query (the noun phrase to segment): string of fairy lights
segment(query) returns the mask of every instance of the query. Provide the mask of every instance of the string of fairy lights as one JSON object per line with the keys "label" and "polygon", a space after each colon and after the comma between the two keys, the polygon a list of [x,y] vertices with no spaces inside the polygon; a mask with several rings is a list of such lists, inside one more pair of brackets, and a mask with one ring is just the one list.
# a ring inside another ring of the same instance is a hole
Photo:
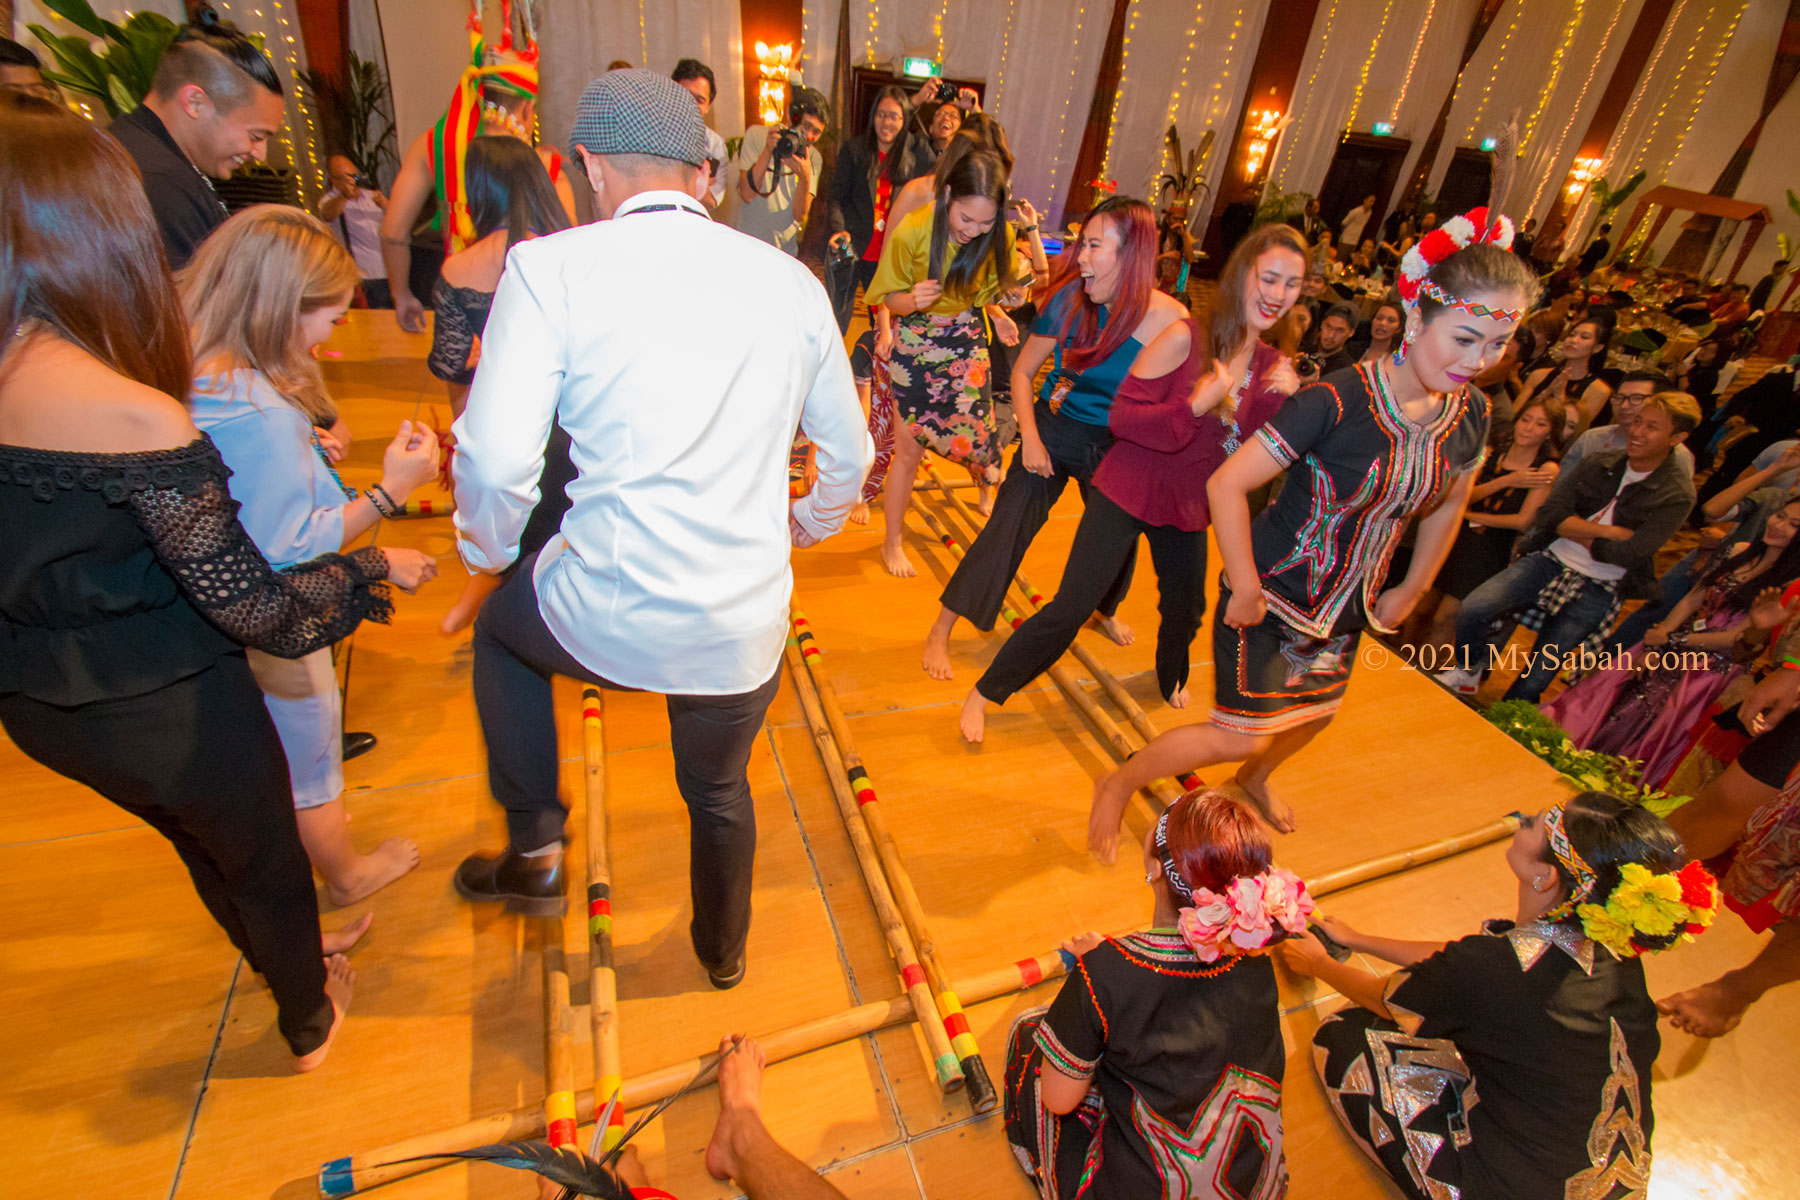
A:
{"label": "string of fairy lights", "polygon": [[1565,25],[1561,38],[1552,56],[1548,82],[1541,91],[1520,135],[1518,147],[1521,151],[1528,145],[1547,106],[1559,83],[1570,46],[1582,21],[1586,0],[1573,0],[1568,21]]}
{"label": "string of fairy lights", "polygon": [[1438,5],[1438,0],[1430,0],[1422,22],[1413,44],[1407,67],[1388,119],[1390,124],[1398,124],[1407,94],[1425,41]]}
{"label": "string of fairy lights", "polygon": [[1393,0],[1386,0],[1376,33],[1360,69],[1351,104],[1344,128],[1346,134],[1353,129],[1360,110],[1370,71],[1373,63],[1378,55],[1393,7]]}
{"label": "string of fairy lights", "polygon": [[1121,102],[1126,92],[1129,75],[1129,61],[1139,6],[1139,0],[1129,0],[1127,12],[1127,26],[1122,45],[1119,83],[1114,91],[1107,127],[1100,171],[1100,179],[1111,179],[1111,170],[1113,139],[1117,128]]}
{"label": "string of fairy lights", "polygon": [[1073,65],[1071,70],[1069,88],[1065,91],[1058,122],[1058,129],[1051,156],[1051,169],[1047,192],[1046,211],[1054,210],[1058,174],[1064,157],[1061,151],[1066,131],[1068,111],[1078,78],[1081,58],[1082,36],[1088,4],[1083,0],[1078,9],[1075,32],[1071,47]]}
{"label": "string of fairy lights", "polygon": [[933,17],[933,33],[936,49],[935,60],[941,63],[944,57],[944,42],[943,29],[949,0],[940,0]]}
{"label": "string of fairy lights", "polygon": [[1742,0],[1723,37],[1716,42],[1713,56],[1708,68],[1705,82],[1696,93],[1694,103],[1688,108],[1689,118],[1667,160],[1669,164],[1678,161],[1696,120],[1701,102],[1710,91],[1726,49],[1732,42],[1737,27],[1748,7],[1748,0]]}
{"label": "string of fairy lights", "polygon": [[[263,0],[269,7],[277,26],[273,38],[264,33],[264,46],[278,66],[285,61],[288,84],[292,91],[295,113],[307,132],[300,138],[286,125],[281,132],[280,141],[302,195],[303,202],[309,207],[325,189],[325,164],[318,147],[318,127],[313,105],[309,103],[306,89],[297,75],[304,67],[300,57],[300,45],[294,34],[294,26],[287,17],[283,0]],[[270,19],[262,7],[249,6],[248,14],[264,24]],[[221,13],[229,17],[233,11],[230,0],[220,0]],[[240,0],[239,11],[246,9],[245,0]],[[303,148],[305,157],[304,165],[299,152]]]}
{"label": "string of fairy lights", "polygon": [[[1333,0],[1325,16],[1316,53],[1313,60],[1311,72],[1304,92],[1296,93],[1296,97],[1316,95],[1315,88],[1321,66],[1325,59],[1338,8],[1337,0]],[[1292,159],[1292,154],[1284,155],[1276,185],[1285,190],[1288,164]]]}
{"label": "string of fairy lights", "polygon": [[638,0],[637,7],[638,23],[640,38],[640,61],[643,66],[648,67],[650,61],[645,6],[645,0]]}
{"label": "string of fairy lights", "polygon": [[1516,2],[1510,6],[1512,15],[1508,27],[1490,67],[1473,117],[1464,133],[1462,141],[1466,144],[1475,140],[1476,129],[1482,128],[1486,110],[1491,99],[1493,88],[1500,71],[1506,64],[1507,51],[1518,29],[1522,4]]}
{"label": "string of fairy lights", "polygon": [[1013,23],[1017,0],[1008,0],[1006,17],[1002,29],[1002,41],[992,90],[990,107],[997,112],[1000,106],[1000,98],[1004,85],[1004,73],[1007,66],[1010,52],[1010,30]]}
{"label": "string of fairy lights", "polygon": [[872,65],[876,60],[876,46],[879,34],[880,10],[879,0],[866,0],[865,9],[866,20],[865,25],[865,61]]}
{"label": "string of fairy lights", "polygon": [[[1575,122],[1585,111],[1585,100],[1606,56],[1607,50],[1630,0],[1616,0],[1614,11],[1604,36],[1596,53],[1590,57],[1590,65],[1587,75],[1557,139],[1558,154],[1565,153]],[[1555,173],[1547,170],[1539,173],[1539,181],[1527,213],[1535,213],[1546,189],[1551,185]]]}

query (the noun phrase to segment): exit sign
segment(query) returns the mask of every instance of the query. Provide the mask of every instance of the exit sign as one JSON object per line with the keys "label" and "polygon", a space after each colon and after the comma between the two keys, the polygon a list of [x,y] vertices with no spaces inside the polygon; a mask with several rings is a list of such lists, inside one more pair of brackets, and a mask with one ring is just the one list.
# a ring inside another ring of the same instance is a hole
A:
{"label": "exit sign", "polygon": [[903,61],[902,74],[907,77],[922,78],[941,76],[942,71],[941,64],[937,61],[922,57],[905,57]]}
{"label": "exit sign", "polygon": [[1372,131],[1375,136],[1390,136],[1393,132],[1393,127],[1392,123],[1386,122],[1375,122],[1372,127]]}
{"label": "exit sign", "polygon": [[1481,151],[1493,151],[1497,146],[1497,138],[1489,137],[1481,140],[1479,147]]}

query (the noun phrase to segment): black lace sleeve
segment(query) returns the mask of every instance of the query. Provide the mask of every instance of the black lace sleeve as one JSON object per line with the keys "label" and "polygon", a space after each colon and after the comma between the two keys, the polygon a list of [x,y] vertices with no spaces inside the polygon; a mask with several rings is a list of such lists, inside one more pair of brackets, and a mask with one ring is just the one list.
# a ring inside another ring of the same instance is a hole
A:
{"label": "black lace sleeve", "polygon": [[157,555],[198,611],[232,640],[279,657],[297,658],[347,637],[365,618],[386,624],[392,613],[385,555],[370,547],[347,554],[328,554],[278,572],[270,565],[236,518],[240,506],[226,489],[229,472],[210,440],[203,438],[189,446],[168,453],[176,469],[148,462],[137,476],[127,470],[126,499]]}
{"label": "black lace sleeve", "polygon": [[427,360],[428,369],[439,379],[453,384],[466,385],[472,382],[475,373],[468,363],[476,340],[481,335],[493,294],[470,289],[453,287],[440,279],[433,290],[433,341]]}

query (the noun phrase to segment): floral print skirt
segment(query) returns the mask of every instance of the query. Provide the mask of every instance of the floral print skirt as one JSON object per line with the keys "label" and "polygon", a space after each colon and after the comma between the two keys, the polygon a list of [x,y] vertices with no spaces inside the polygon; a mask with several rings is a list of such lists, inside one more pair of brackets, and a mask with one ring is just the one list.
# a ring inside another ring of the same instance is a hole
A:
{"label": "floral print skirt", "polygon": [[926,449],[950,461],[974,467],[998,466],[1001,455],[990,398],[990,362],[984,321],[978,313],[967,311],[951,315],[916,313],[896,318],[894,349],[886,361],[877,361],[877,372],[884,372],[903,431]]}

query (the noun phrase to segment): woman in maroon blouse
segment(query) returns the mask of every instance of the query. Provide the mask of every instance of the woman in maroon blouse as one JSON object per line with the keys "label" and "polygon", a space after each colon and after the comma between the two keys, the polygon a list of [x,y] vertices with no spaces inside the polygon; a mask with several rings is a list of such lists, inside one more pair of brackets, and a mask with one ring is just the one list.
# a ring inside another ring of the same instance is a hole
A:
{"label": "woman in maroon blouse", "polygon": [[1204,614],[1208,478],[1240,443],[1262,426],[1299,383],[1288,358],[1259,338],[1296,300],[1306,271],[1304,245],[1291,227],[1271,224],[1242,241],[1224,268],[1218,300],[1204,328],[1191,317],[1169,326],[1142,351],[1115,396],[1108,421],[1116,441],[1093,475],[1093,485],[1056,597],[1010,637],[963,703],[960,729],[969,743],[983,740],[987,703],[1000,704],[1055,663],[1068,648],[1142,535],[1147,536],[1159,584],[1159,629],[1155,663],[1161,692],[1173,707],[1186,706],[1189,648]]}

